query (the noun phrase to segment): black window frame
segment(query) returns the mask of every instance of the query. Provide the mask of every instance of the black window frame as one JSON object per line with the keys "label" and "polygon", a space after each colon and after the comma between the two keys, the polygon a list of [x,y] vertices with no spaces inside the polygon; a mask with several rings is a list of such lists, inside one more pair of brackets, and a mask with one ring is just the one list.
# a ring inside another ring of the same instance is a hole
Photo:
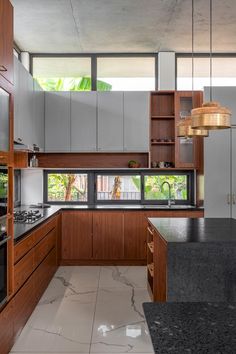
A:
{"label": "black window frame", "polygon": [[[136,171],[138,172],[127,170],[129,171],[114,170],[106,171],[102,170],[104,171],[95,171],[94,176],[94,204],[97,205],[108,205],[112,204],[116,205],[120,204],[125,205],[140,205],[142,200],[142,179],[140,171]],[[138,200],[98,200],[97,197],[97,176],[101,176],[99,175],[106,176],[111,176],[115,175],[126,176],[135,176],[139,175],[140,177],[140,199]]]}
{"label": "black window frame", "polygon": [[142,194],[142,204],[145,205],[168,205],[168,200],[155,200],[145,199],[145,176],[169,175],[179,175],[181,176],[186,175],[187,177],[187,194],[188,198],[185,200],[172,199],[175,203],[175,205],[194,205],[194,175],[193,171],[170,171],[166,170],[164,171],[151,171],[143,172],[141,173],[142,177],[141,185],[142,187],[141,196]]}
{"label": "black window frame", "polygon": [[[187,175],[187,186],[188,196],[187,200],[175,200],[175,205],[195,205],[195,187],[196,189],[195,181],[196,175],[193,170],[157,170],[141,169],[137,170],[123,169],[122,170],[116,169],[102,170],[98,169],[94,170],[86,169],[49,169],[44,171],[43,175],[44,180],[43,187],[43,196],[44,202],[53,205],[86,205],[90,206],[99,205],[99,206],[104,205],[167,205],[169,201],[165,200],[145,200],[144,195],[144,177],[148,175]],[[87,174],[88,178],[88,200],[84,202],[85,201],[56,201],[54,202],[48,201],[48,174],[52,173],[59,173]],[[140,175],[141,191],[141,196],[140,200],[97,200],[97,175],[112,175],[135,176]]]}
{"label": "black window frame", "polygon": [[[60,205],[64,204],[69,205],[88,205],[93,204],[93,194],[92,196],[93,190],[93,177],[91,173],[91,171],[85,170],[70,169],[66,170],[62,169],[54,169],[50,170],[44,170],[43,175],[43,197],[44,203],[50,204],[53,205]],[[86,174],[87,176],[87,201],[78,201],[80,200],[74,201],[49,201],[48,198],[48,175],[53,173],[56,174]]]}

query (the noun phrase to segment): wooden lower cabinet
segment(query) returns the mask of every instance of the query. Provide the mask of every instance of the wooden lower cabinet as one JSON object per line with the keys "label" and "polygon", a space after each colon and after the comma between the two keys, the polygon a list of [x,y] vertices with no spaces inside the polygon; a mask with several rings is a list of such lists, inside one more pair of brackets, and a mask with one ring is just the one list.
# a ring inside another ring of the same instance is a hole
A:
{"label": "wooden lower cabinet", "polygon": [[75,211],[66,211],[62,213],[62,244],[61,248],[62,260],[87,260],[92,258],[92,251],[93,247],[92,242],[93,225],[92,220],[92,212],[86,211],[87,212]]}
{"label": "wooden lower cabinet", "polygon": [[146,220],[143,212],[129,211],[131,212],[124,212],[124,258],[128,260],[146,260]]}
{"label": "wooden lower cabinet", "polygon": [[0,353],[3,354],[8,354],[13,344],[14,340],[14,331],[13,320],[14,312],[13,301],[7,305],[2,311],[0,314]]}
{"label": "wooden lower cabinet", "polygon": [[124,259],[124,216],[123,212],[117,212],[106,211],[102,212],[93,212],[93,258],[98,260],[115,260]]}

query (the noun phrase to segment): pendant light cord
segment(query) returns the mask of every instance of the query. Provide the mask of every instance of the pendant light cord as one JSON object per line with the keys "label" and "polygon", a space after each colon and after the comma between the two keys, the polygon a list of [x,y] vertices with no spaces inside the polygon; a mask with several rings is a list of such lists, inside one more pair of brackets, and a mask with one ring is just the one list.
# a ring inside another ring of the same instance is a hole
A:
{"label": "pendant light cord", "polygon": [[210,101],[212,101],[212,0],[210,0]]}
{"label": "pendant light cord", "polygon": [[193,101],[194,87],[194,0],[192,0],[192,99]]}

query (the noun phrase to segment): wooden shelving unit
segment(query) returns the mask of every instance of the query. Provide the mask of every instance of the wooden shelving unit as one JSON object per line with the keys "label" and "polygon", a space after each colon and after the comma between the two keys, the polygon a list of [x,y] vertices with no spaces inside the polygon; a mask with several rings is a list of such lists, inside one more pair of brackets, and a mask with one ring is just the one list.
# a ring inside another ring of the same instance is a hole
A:
{"label": "wooden shelving unit", "polygon": [[[174,168],[175,164],[175,111],[175,91],[162,91],[160,92],[153,92],[151,95],[151,132],[150,136],[151,140],[150,145],[150,157],[151,165],[152,167],[152,162],[156,162],[157,164],[162,161],[169,162]],[[170,142],[166,142],[162,141],[153,142],[153,140],[163,140],[165,139],[171,140]]]}
{"label": "wooden shelving unit", "polygon": [[148,284],[147,285],[150,297],[153,301],[153,295],[154,277],[154,261],[153,257],[154,251],[154,246],[153,231],[150,226],[147,229],[147,282]]}

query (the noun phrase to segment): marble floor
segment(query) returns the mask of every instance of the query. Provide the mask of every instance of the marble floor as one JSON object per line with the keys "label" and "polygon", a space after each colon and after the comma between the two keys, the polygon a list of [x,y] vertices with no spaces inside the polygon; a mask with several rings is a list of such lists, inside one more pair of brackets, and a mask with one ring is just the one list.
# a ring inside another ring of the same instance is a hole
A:
{"label": "marble floor", "polygon": [[76,266],[72,267],[60,267],[48,287],[12,349],[11,353],[38,354],[54,353],[61,354],[78,353],[82,354],[95,353],[103,354],[122,353],[152,354],[153,350],[142,309],[142,303],[150,300],[146,288],[146,268],[137,266],[133,267],[121,266],[117,267],[109,266],[105,267],[93,266]]}

